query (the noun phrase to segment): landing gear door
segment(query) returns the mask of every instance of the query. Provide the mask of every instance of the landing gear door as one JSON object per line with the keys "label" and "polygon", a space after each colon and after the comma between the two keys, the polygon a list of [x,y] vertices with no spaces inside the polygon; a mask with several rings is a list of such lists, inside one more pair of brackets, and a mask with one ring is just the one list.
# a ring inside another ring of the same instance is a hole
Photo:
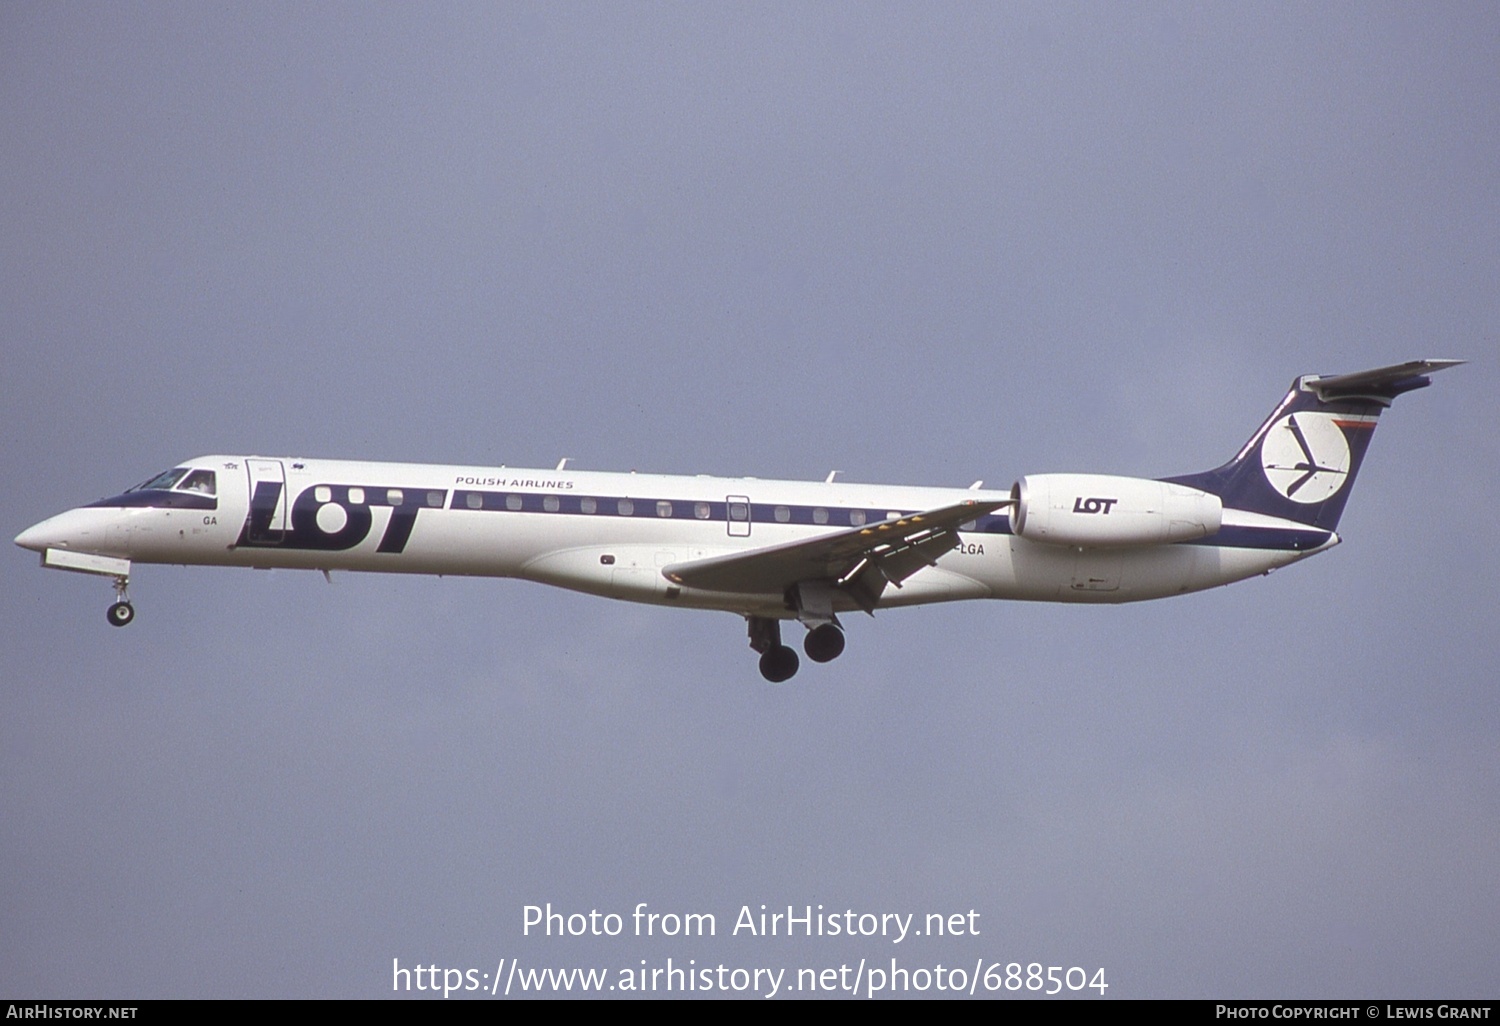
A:
{"label": "landing gear door", "polygon": [[250,502],[246,537],[250,544],[279,544],[284,538],[287,526],[287,506],[284,469],[281,461],[265,460],[246,460],[246,466],[249,482]]}
{"label": "landing gear door", "polygon": [[751,532],[751,505],[748,497],[731,495],[726,498],[728,535],[732,537],[748,537]]}

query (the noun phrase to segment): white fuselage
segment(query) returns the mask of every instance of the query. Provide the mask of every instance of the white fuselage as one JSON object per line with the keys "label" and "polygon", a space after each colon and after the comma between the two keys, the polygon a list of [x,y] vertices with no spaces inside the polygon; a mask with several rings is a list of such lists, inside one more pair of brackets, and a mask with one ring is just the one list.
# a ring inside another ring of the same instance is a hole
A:
{"label": "white fuselage", "polygon": [[[16,543],[38,551],[61,550],[152,563],[515,577],[613,598],[772,617],[792,617],[785,594],[712,591],[675,585],[662,574],[663,567],[788,543],[965,501],[1004,501],[1009,492],[826,482],[409,464],[212,455],[188,461],[179,467],[214,471],[213,496],[167,494],[168,506],[145,497],[130,506],[131,493],[58,515],[22,533]],[[1131,602],[1199,590],[1267,572],[1337,543],[1337,537],[1281,544],[1306,529],[1261,515],[1226,508],[1220,533],[1194,542],[1114,548],[1083,548],[1025,540],[1012,534],[1004,512],[982,516],[959,529],[959,544],[881,596],[880,607],[980,598],[1084,602]]]}

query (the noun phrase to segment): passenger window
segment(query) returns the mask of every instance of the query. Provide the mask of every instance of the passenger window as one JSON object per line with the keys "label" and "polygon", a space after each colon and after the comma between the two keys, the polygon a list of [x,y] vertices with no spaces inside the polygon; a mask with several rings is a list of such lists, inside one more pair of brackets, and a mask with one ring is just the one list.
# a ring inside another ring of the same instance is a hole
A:
{"label": "passenger window", "polygon": [[673,512],[673,508],[671,502],[663,500],[656,502],[656,511],[658,516],[664,518],[670,518]]}
{"label": "passenger window", "polygon": [[697,502],[694,507],[694,514],[697,519],[708,519],[711,515],[711,507],[709,503],[705,502]]}
{"label": "passenger window", "polygon": [[210,470],[195,470],[178,486],[179,490],[210,496],[216,495],[215,472]]}
{"label": "passenger window", "polygon": [[444,492],[435,490],[433,491],[428,491],[426,495],[426,505],[433,508],[441,508],[444,500]]}
{"label": "passenger window", "polygon": [[580,508],[583,514],[593,514],[597,512],[597,501],[591,497],[585,497],[580,500]]}
{"label": "passenger window", "polygon": [[866,515],[864,510],[855,509],[849,511],[849,524],[856,527],[863,526],[866,522]]}
{"label": "passenger window", "polygon": [[959,529],[960,531],[969,532],[975,531],[977,527],[977,520],[971,520],[960,525]]}
{"label": "passenger window", "polygon": [[399,489],[387,489],[387,500],[390,505],[395,506],[402,506],[404,497],[403,491]]}
{"label": "passenger window", "polygon": [[558,512],[560,508],[560,499],[556,496],[546,496],[543,500],[543,505],[544,511],[554,513]]}
{"label": "passenger window", "polygon": [[632,516],[634,511],[634,505],[631,499],[626,498],[618,500],[617,508],[620,516]]}
{"label": "passenger window", "polygon": [[789,507],[779,505],[774,508],[774,517],[777,522],[782,523],[789,523],[791,515]]}
{"label": "passenger window", "polygon": [[736,502],[729,504],[728,515],[730,520],[738,522],[744,522],[750,520],[750,510],[748,504]]}
{"label": "passenger window", "polygon": [[331,488],[328,486],[317,486],[314,490],[315,501],[319,503],[326,503],[332,500]]}
{"label": "passenger window", "polygon": [[813,509],[812,517],[815,524],[823,525],[828,523],[829,519],[829,514],[827,509],[819,507]]}
{"label": "passenger window", "polygon": [[511,494],[506,496],[505,501],[505,505],[508,510],[515,511],[521,510],[523,506],[523,500],[521,495]]}
{"label": "passenger window", "polygon": [[365,495],[363,487],[351,487],[348,491],[348,499],[351,504],[362,504],[365,500]]}
{"label": "passenger window", "polygon": [[469,509],[477,510],[482,507],[483,501],[481,494],[472,492],[466,494],[466,504]]}

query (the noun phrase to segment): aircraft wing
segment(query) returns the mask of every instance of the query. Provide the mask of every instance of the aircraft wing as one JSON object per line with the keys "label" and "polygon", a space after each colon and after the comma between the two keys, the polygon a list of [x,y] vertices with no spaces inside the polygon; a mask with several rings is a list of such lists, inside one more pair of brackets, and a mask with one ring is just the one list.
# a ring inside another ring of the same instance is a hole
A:
{"label": "aircraft wing", "polygon": [[808,539],[666,566],[662,573],[674,583],[708,590],[754,594],[780,594],[800,581],[829,580],[852,595],[860,606],[870,612],[887,584],[899,587],[902,581],[959,544],[957,529],[962,524],[1011,504],[1008,500],[972,500]]}

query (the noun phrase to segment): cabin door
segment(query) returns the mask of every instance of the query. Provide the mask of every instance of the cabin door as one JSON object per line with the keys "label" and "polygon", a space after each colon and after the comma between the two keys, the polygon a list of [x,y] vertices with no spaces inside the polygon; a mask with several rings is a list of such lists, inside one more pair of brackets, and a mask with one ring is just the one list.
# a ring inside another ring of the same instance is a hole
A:
{"label": "cabin door", "polygon": [[748,497],[731,495],[726,498],[728,535],[732,537],[749,537],[751,532],[751,505]]}
{"label": "cabin door", "polygon": [[283,541],[287,527],[287,505],[284,468],[280,461],[268,460],[246,460],[250,497],[247,538],[249,544],[274,545]]}

